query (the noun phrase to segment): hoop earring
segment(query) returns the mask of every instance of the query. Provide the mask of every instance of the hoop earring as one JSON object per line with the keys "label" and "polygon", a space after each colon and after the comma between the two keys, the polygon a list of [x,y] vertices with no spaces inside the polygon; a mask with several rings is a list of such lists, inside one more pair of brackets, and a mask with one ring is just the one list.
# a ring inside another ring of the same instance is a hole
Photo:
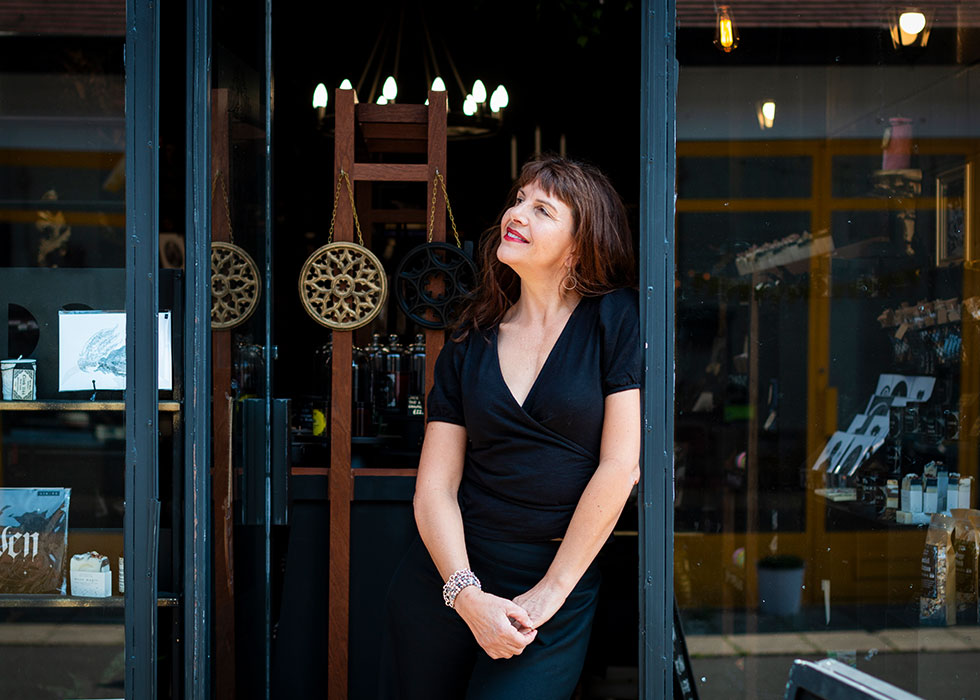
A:
{"label": "hoop earring", "polygon": [[568,274],[563,278],[560,284],[561,288],[566,291],[574,291],[578,285],[577,280],[573,273],[569,270]]}

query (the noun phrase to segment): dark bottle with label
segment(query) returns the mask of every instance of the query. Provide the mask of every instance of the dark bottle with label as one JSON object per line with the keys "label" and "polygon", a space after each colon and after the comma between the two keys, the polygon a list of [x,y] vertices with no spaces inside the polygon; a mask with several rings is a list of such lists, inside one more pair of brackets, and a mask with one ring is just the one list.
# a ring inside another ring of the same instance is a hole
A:
{"label": "dark bottle with label", "polygon": [[331,393],[332,383],[332,335],[326,344],[324,344],[317,348],[314,353],[314,378],[315,383],[314,394],[321,398],[328,399]]}
{"label": "dark bottle with label", "polygon": [[425,338],[424,334],[417,334],[414,342],[409,349],[410,375],[407,408],[408,416],[422,418],[424,414],[425,372],[426,360]]}
{"label": "dark bottle with label", "polygon": [[352,437],[372,436],[374,427],[371,406],[371,374],[367,352],[363,349],[354,347],[352,354]]}
{"label": "dark bottle with label", "polygon": [[381,343],[381,337],[380,333],[373,333],[370,345],[365,349],[368,377],[368,385],[367,389],[374,423],[377,425],[379,414],[387,402],[387,376],[385,372],[384,359],[386,352]]}
{"label": "dark bottle with label", "polygon": [[408,376],[405,367],[404,349],[401,345],[397,334],[391,334],[384,359],[385,372],[387,379],[388,390],[384,408],[390,412],[399,413],[406,403]]}

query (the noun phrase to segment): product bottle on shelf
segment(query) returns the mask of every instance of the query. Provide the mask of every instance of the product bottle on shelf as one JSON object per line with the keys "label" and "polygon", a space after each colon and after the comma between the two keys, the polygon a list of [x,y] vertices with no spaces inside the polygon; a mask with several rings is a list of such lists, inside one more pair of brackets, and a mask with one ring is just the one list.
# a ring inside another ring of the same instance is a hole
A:
{"label": "product bottle on shelf", "polygon": [[407,385],[407,378],[404,363],[404,349],[400,343],[397,334],[390,334],[387,352],[384,357],[385,373],[387,377],[388,393],[386,397],[385,410],[395,413],[399,413],[406,403]]}
{"label": "product bottle on shelf", "polygon": [[365,349],[368,375],[368,392],[373,422],[376,426],[380,425],[379,415],[387,401],[387,377],[384,366],[386,350],[381,343],[381,337],[380,333],[373,333],[370,345]]}
{"label": "product bottle on shelf", "polygon": [[407,406],[408,410],[408,416],[412,418],[416,417],[420,418],[424,416],[424,400],[426,356],[425,337],[422,333],[416,335],[415,341],[409,348],[410,366],[410,374],[408,400]]}
{"label": "product bottle on shelf", "polygon": [[354,347],[352,355],[352,437],[363,437],[372,435],[374,429],[371,406],[370,395],[371,375],[367,353],[364,349]]}

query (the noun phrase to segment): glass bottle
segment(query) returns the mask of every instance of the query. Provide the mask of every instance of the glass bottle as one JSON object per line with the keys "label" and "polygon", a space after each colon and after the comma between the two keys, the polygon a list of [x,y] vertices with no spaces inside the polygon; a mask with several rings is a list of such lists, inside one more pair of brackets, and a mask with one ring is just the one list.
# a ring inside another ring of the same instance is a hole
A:
{"label": "glass bottle", "polygon": [[329,399],[331,393],[332,383],[332,371],[331,367],[332,351],[332,333],[327,342],[317,348],[314,354],[314,367],[315,387],[313,393],[320,398]]}
{"label": "glass bottle", "polygon": [[425,372],[426,360],[425,335],[420,333],[416,335],[415,340],[409,349],[410,375],[409,382],[408,405],[407,403],[409,417],[424,417]]}
{"label": "glass bottle", "polygon": [[385,409],[391,412],[397,413],[405,406],[407,391],[407,374],[405,370],[404,351],[397,334],[390,334],[384,361],[388,392],[386,398]]}
{"label": "glass bottle", "polygon": [[380,333],[373,333],[371,342],[365,349],[366,356],[367,386],[368,399],[373,421],[377,426],[379,413],[386,402],[386,393],[387,380],[384,370],[384,360],[385,350],[381,343],[381,337]]}
{"label": "glass bottle", "polygon": [[352,436],[357,437],[370,436],[373,432],[373,421],[371,413],[371,376],[368,355],[365,349],[354,347],[352,354],[352,428]]}

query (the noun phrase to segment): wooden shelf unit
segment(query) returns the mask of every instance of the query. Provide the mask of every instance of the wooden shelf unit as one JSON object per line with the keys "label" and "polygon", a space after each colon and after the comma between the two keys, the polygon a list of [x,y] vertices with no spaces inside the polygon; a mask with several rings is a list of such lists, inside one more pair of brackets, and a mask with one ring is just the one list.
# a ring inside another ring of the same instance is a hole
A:
{"label": "wooden shelf unit", "polygon": [[[333,188],[338,184],[341,171],[347,172],[355,183],[384,182],[424,182],[426,186],[426,205],[432,201],[436,172],[446,178],[447,130],[446,92],[428,92],[428,105],[390,105],[358,104],[354,90],[335,91],[335,151]],[[354,478],[377,470],[351,468],[351,370],[353,332],[333,330],[331,397],[335,397],[331,412],[331,449],[328,490],[330,503],[329,569],[328,697],[346,698],[348,694],[351,504],[354,494]],[[355,142],[359,137],[369,155],[412,152],[424,154],[425,162],[413,164],[374,162],[355,162]],[[340,242],[354,241],[353,214],[348,197],[339,197],[333,240]],[[444,342],[443,330],[426,330],[426,396],[431,386],[436,358]],[[444,242],[446,238],[446,216],[441,212],[434,220],[432,241]]]}

